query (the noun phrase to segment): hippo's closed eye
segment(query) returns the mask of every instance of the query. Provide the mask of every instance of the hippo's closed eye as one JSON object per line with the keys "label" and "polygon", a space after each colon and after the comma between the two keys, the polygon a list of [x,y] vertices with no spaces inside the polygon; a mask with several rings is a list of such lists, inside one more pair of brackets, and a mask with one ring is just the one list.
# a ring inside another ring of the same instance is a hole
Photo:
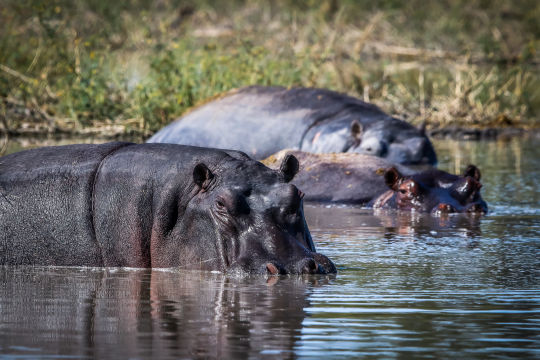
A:
{"label": "hippo's closed eye", "polygon": [[250,208],[243,193],[239,193],[231,191],[225,191],[216,198],[215,202],[215,206],[216,210],[223,213],[227,213],[233,216],[245,215],[250,213]]}
{"label": "hippo's closed eye", "polygon": [[216,207],[220,210],[226,210],[226,206],[224,201],[220,196],[216,201]]}

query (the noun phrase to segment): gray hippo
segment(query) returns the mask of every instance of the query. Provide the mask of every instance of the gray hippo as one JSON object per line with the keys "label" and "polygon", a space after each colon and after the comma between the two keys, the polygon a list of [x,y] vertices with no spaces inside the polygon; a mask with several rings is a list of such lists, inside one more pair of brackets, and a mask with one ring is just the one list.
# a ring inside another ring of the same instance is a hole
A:
{"label": "gray hippo", "polygon": [[286,156],[277,172],[239,152],[168,144],[109,143],[100,145],[73,145],[27,150],[0,158],[0,264],[14,265],[115,266],[152,268],[173,267],[231,272],[282,274],[317,273],[332,273],[337,270],[329,259],[316,251],[303,215],[302,194],[290,181],[298,171],[298,161],[292,156]]}
{"label": "gray hippo", "polygon": [[451,174],[437,169],[417,170],[401,165],[397,165],[380,158],[368,155],[340,153],[332,154],[315,154],[294,150],[284,150],[262,161],[271,168],[279,166],[281,160],[292,155],[300,161],[302,167],[293,182],[306,193],[304,200],[314,202],[356,204],[372,206],[376,208],[385,208],[433,213],[487,213],[487,205],[480,195],[481,182],[480,184],[481,172],[473,165],[469,165],[461,176]]}
{"label": "gray hippo", "polygon": [[382,157],[394,163],[407,164],[436,164],[437,160],[433,146],[425,134],[424,127],[418,129],[404,121],[391,117],[374,105],[366,103],[356,98],[328,90],[309,88],[293,88],[252,86],[230,92],[219,98],[195,109],[162,129],[149,139],[149,143],[171,143],[241,150],[256,159],[263,159],[280,150],[290,148],[316,153],[351,152],[367,154]]}

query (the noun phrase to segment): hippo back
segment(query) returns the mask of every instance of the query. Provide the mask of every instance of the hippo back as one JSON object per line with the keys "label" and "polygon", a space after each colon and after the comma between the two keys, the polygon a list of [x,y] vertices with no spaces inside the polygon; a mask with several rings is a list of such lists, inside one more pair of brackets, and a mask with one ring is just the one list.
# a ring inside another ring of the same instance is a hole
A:
{"label": "hippo back", "polygon": [[[396,138],[404,134],[408,137],[426,137],[413,126],[403,121],[390,117],[376,106],[362,101],[356,98],[328,90],[311,88],[293,88],[252,86],[230,92],[219,98],[194,109],[159,131],[147,141],[151,143],[170,143],[240,150],[257,159],[263,159],[280,150],[289,148],[315,152],[345,152],[351,147],[349,130],[353,121],[359,122],[365,131],[379,123],[384,123],[388,130],[393,132],[391,138]],[[376,130],[376,136],[381,136],[381,131]],[[429,158],[430,163],[437,160]]]}
{"label": "hippo back", "polygon": [[[292,182],[305,193],[304,199],[309,202],[326,203],[357,204],[362,206],[389,189],[384,182],[382,170],[395,165],[381,158],[355,153],[344,153],[316,154],[294,150],[283,150],[265,159],[263,163],[272,168],[276,168],[287,154],[292,154],[300,161],[300,170]],[[410,174],[412,170],[403,166],[398,167],[403,173]]]}
{"label": "hippo back", "polygon": [[101,252],[96,242],[93,227],[93,200],[92,193],[96,174],[103,159],[120,148],[130,145],[129,143],[112,143],[104,145],[72,145],[60,147],[52,147],[25,151],[5,156],[0,158],[0,264],[26,264],[39,263],[45,265],[75,265],[84,264],[97,266],[102,265]]}
{"label": "hippo back", "polygon": [[[272,154],[278,149],[286,148],[300,144],[304,133],[310,124],[313,110],[308,108],[290,106],[279,101],[285,97],[279,95],[286,89],[278,88],[269,88],[264,91],[256,86],[229,93],[226,96],[199,107],[162,129],[149,139],[149,143],[167,143],[240,150],[256,158],[263,158]],[[279,112],[279,118],[275,115]]]}

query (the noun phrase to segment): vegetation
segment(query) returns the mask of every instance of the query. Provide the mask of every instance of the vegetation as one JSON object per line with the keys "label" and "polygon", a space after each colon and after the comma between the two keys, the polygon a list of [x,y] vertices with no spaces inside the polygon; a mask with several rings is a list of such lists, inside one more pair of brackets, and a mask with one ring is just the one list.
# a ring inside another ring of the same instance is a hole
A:
{"label": "vegetation", "polygon": [[230,89],[253,84],[324,87],[358,96],[414,123],[427,121],[429,127],[458,126],[505,126],[538,127],[540,111],[540,21],[540,2],[533,0],[467,0],[428,2],[423,1],[283,0],[256,1],[134,0],[129,2],[98,0],[3,0],[0,14],[0,124],[11,133],[38,132],[100,133],[106,135],[131,133],[148,136],[193,106]]}

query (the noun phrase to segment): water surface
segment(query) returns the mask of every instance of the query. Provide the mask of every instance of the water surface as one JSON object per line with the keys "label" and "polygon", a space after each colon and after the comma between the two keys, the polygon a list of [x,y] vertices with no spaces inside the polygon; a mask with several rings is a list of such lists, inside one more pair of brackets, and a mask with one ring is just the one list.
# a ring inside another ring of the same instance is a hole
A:
{"label": "water surface", "polygon": [[0,357],[9,359],[62,358],[172,358],[258,358],[448,358],[540,358],[540,144],[532,140],[514,139],[500,142],[468,142],[440,141],[435,143],[440,159],[440,167],[451,172],[460,172],[471,162],[482,170],[483,195],[491,210],[485,217],[457,215],[443,217],[342,207],[306,206],[306,216],[319,251],[333,259],[340,272],[335,276],[248,277],[240,278],[205,272],[119,269],[22,267],[0,267]]}

